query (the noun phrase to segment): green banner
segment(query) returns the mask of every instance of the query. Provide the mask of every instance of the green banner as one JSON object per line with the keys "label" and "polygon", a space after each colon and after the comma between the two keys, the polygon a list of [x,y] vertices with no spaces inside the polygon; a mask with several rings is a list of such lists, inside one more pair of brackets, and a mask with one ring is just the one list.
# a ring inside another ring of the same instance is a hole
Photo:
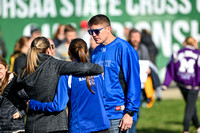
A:
{"label": "green banner", "polygon": [[3,39],[5,40],[8,53],[7,60],[9,59],[10,55],[13,51],[16,40],[23,35],[30,35],[30,24],[36,24],[40,26],[43,36],[52,37],[56,29],[59,24],[73,24],[78,30],[80,21],[83,20],[88,20],[92,16],[100,13],[106,15],[110,18],[113,30],[115,35],[124,38],[124,26],[135,27],[140,30],[144,28],[150,30],[154,41],[159,51],[156,61],[161,79],[162,80],[168,60],[172,53],[182,47],[182,42],[184,41],[185,37],[190,35],[194,37],[200,42],[200,31],[199,27],[200,23],[200,0],[0,0],[0,25]]}

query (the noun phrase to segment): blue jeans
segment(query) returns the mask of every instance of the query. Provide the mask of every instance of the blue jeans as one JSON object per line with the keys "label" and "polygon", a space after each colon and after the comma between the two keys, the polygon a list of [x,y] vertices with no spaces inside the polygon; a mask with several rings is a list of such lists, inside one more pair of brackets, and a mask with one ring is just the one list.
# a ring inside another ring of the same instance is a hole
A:
{"label": "blue jeans", "polygon": [[131,128],[131,129],[121,132],[119,127],[118,127],[120,123],[121,119],[112,119],[114,120],[110,120],[110,128],[108,129],[109,131],[109,133],[137,133],[135,132],[131,132],[135,130],[136,121],[135,123],[133,120],[133,124]]}
{"label": "blue jeans", "polygon": [[127,133],[136,133],[136,126],[137,122],[135,121],[133,121],[132,127],[129,129]]}

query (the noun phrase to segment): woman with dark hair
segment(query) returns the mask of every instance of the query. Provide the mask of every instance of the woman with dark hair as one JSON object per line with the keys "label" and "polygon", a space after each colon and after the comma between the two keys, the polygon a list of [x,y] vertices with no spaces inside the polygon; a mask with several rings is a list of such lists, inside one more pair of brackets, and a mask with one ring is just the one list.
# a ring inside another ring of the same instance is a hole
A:
{"label": "woman with dark hair", "polygon": [[[27,55],[27,61],[26,66],[20,75],[18,76],[17,81],[21,86],[23,86],[30,99],[34,99],[43,102],[52,102],[56,92],[56,89],[60,76],[65,74],[82,75],[86,75],[99,74],[103,72],[103,68],[97,64],[87,63],[69,62],[61,60],[56,59],[50,55],[52,55],[52,48],[47,38],[43,37],[36,37],[31,44],[31,48]],[[62,110],[64,111],[58,112],[54,112],[48,113],[37,111],[29,111],[27,115],[25,130],[27,132],[67,132],[67,116],[66,111]]]}
{"label": "woman with dark hair", "polygon": [[24,122],[23,118],[25,115],[25,111],[18,108],[13,105],[13,103],[19,103],[22,105],[23,103],[25,107],[26,106],[26,102],[24,98],[26,97],[28,101],[28,99],[27,95],[22,90],[16,94],[16,97],[18,97],[18,99],[17,101],[9,100],[7,99],[12,99],[12,96],[14,95],[9,95],[8,96],[7,91],[11,90],[11,92],[14,88],[19,87],[15,84],[16,82],[16,77],[13,73],[8,71],[8,67],[7,63],[3,57],[0,57],[0,113],[0,132],[12,133],[13,132],[24,132]]}
{"label": "woman with dark hair", "polygon": [[166,90],[167,88],[170,84],[173,79],[176,82],[178,87],[179,87],[185,101],[186,102],[184,119],[183,123],[184,129],[184,133],[189,133],[190,122],[192,121],[194,125],[197,129],[197,133],[200,133],[200,127],[197,113],[196,102],[198,98],[199,88],[200,84],[200,80],[199,76],[200,72],[200,52],[198,49],[198,45],[197,41],[193,38],[191,37],[187,37],[184,42],[183,44],[183,48],[181,49],[177,52],[172,55],[170,60],[167,66],[166,71],[165,79],[163,85],[163,90]]}
{"label": "woman with dark hair", "polygon": [[26,55],[28,51],[29,47],[30,49],[29,40],[30,38],[25,36],[21,36],[23,37],[20,37],[18,41],[16,42],[13,54],[10,57],[10,71],[12,72],[16,72],[14,73],[19,74],[21,70],[21,68],[25,66],[26,62]]}
{"label": "woman with dark hair", "polygon": [[[29,105],[30,109],[37,111],[52,112],[58,112],[61,110],[65,109],[66,104],[69,99],[69,123],[68,127],[70,133],[84,133],[99,132],[104,133],[108,132],[108,130],[110,123],[104,108],[103,95],[102,93],[103,89],[102,84],[103,80],[102,75],[81,77],[64,75],[60,79],[57,88],[57,92],[53,102],[49,103],[42,103],[35,100],[30,99]],[[87,46],[85,41],[81,39],[75,39],[70,43],[69,50],[69,54],[72,61],[77,62],[89,62],[88,57],[88,51]]]}
{"label": "woman with dark hair", "polygon": [[55,45],[55,47],[57,47],[61,44],[65,42],[65,35],[64,31],[65,29],[65,25],[64,24],[60,24],[57,29],[56,33],[54,34],[53,41]]}

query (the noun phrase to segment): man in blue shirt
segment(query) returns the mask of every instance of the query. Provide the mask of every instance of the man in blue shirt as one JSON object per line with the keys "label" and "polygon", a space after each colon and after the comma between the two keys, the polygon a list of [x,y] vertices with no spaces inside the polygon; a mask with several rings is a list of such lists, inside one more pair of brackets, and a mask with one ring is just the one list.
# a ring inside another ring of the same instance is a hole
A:
{"label": "man in blue shirt", "polygon": [[109,129],[109,133],[118,133],[121,131],[125,132],[131,128],[133,121],[137,121],[137,113],[139,109],[140,103],[141,86],[139,74],[140,70],[139,69],[139,60],[137,52],[134,49],[127,41],[115,37],[112,33],[110,22],[109,18],[104,15],[101,14],[94,16],[89,20],[88,24],[90,28],[88,32],[94,39],[97,44],[99,44],[92,53],[91,62],[99,64],[104,67],[104,81],[103,86],[105,91],[104,98],[104,102],[108,117],[110,120],[111,126]]}

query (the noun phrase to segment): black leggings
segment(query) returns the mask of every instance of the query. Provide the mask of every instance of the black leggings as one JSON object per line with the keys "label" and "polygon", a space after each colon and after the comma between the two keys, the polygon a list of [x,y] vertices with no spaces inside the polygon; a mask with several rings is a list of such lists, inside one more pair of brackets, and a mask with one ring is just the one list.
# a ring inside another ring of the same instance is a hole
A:
{"label": "black leggings", "polygon": [[183,123],[184,127],[184,131],[189,131],[190,123],[191,119],[193,123],[196,128],[200,127],[199,126],[199,123],[197,114],[196,103],[198,96],[198,92],[200,91],[190,90],[186,89],[182,87],[180,87],[180,89],[186,103],[185,112],[184,121]]}

